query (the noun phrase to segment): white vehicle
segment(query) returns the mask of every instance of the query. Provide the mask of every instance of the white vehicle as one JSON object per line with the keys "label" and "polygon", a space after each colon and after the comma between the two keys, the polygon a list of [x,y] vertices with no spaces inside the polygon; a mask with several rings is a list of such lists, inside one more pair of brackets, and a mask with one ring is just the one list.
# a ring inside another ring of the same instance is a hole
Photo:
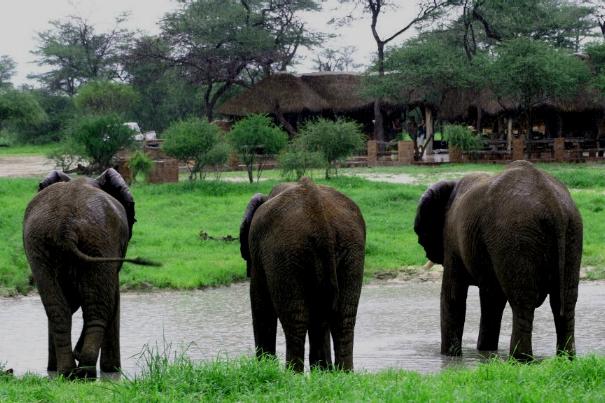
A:
{"label": "white vehicle", "polygon": [[154,131],[148,131],[144,133],[142,133],[140,128],[137,122],[127,122],[123,123],[123,125],[128,127],[129,128],[135,133],[133,138],[137,141],[151,140],[155,140],[157,139],[156,132]]}

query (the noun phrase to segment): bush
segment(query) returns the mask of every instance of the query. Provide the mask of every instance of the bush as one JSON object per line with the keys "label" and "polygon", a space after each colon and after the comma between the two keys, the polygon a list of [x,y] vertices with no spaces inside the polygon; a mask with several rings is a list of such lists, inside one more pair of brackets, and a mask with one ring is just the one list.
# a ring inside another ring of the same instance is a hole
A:
{"label": "bush", "polygon": [[76,119],[71,128],[70,136],[73,140],[82,150],[83,156],[91,162],[89,167],[92,172],[100,172],[112,166],[112,160],[116,153],[121,149],[130,147],[133,143],[133,134],[132,130],[122,124],[122,120],[116,115],[102,115],[100,116],[87,116]]}
{"label": "bush", "polygon": [[464,152],[470,152],[479,149],[481,145],[479,140],[467,127],[460,125],[446,125],[444,128],[444,136],[448,144],[449,149],[456,148]]}
{"label": "bush", "polygon": [[83,156],[85,153],[82,146],[75,141],[72,137],[68,137],[63,141],[61,142],[59,146],[46,156],[55,162],[55,166],[61,168],[62,171],[67,172],[77,167],[80,163],[84,162]]}
{"label": "bush", "polygon": [[251,115],[236,123],[231,130],[228,137],[230,142],[242,161],[246,166],[250,183],[253,182],[253,165],[258,162],[257,169],[257,181],[259,180],[263,167],[262,158],[279,153],[280,150],[284,148],[287,143],[287,134],[282,130],[274,125],[270,118],[264,115]]}
{"label": "bush", "polygon": [[143,151],[137,150],[130,158],[128,162],[128,166],[131,172],[132,178],[133,183],[136,183],[136,179],[139,174],[143,174],[146,179],[153,168],[153,162],[151,158],[147,156]]}
{"label": "bush", "polygon": [[344,160],[355,152],[363,148],[364,144],[364,137],[361,127],[358,123],[340,118],[334,121],[321,118],[306,123],[300,132],[300,140],[307,150],[321,153],[324,161],[326,179],[329,179],[330,170],[334,170],[337,174],[337,161]]}
{"label": "bush", "polygon": [[224,141],[220,141],[216,144],[209,150],[204,159],[204,165],[207,167],[212,167],[215,173],[216,179],[220,179],[221,174],[224,167],[228,160],[229,155],[231,151],[229,144]]}
{"label": "bush", "polygon": [[74,102],[77,109],[86,114],[107,114],[112,113],[120,115],[123,119],[127,119],[132,116],[132,112],[139,100],[139,95],[131,86],[110,81],[92,81],[80,87],[77,94],[74,98]]}
{"label": "bush", "polygon": [[[204,166],[208,161],[208,155],[214,146],[218,143],[220,130],[217,126],[198,118],[190,118],[172,124],[164,133],[165,141],[163,145],[164,151],[169,155],[185,163],[189,170],[189,179],[193,180],[197,175],[201,175]],[[189,164],[193,161],[193,165]]]}
{"label": "bush", "polygon": [[305,149],[305,147],[298,141],[295,142],[291,143],[286,151],[279,156],[279,165],[282,171],[282,176],[287,178],[294,174],[296,180],[300,179],[308,170],[323,167],[323,161],[322,154],[318,152],[313,152]]}

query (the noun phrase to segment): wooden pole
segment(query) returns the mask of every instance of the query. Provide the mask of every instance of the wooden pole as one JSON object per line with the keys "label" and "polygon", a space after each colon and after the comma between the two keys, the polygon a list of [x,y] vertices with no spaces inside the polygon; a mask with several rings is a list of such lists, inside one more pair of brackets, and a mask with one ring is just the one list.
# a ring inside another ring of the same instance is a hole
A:
{"label": "wooden pole", "polygon": [[433,134],[434,132],[432,111],[429,107],[425,107],[425,121],[426,139],[429,140],[427,145],[425,155],[429,155],[433,153]]}
{"label": "wooden pole", "polygon": [[507,151],[510,152],[511,152],[512,146],[512,136],[513,138],[512,131],[513,121],[511,117],[508,117],[507,124]]}

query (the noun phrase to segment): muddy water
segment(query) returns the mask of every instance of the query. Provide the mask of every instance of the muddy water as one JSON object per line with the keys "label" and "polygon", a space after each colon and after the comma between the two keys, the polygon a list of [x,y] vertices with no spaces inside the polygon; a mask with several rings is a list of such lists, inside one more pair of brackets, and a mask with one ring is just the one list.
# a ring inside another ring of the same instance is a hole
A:
{"label": "muddy water", "polygon": [[[194,292],[126,293],[122,295],[121,336],[121,347],[124,370],[130,374],[138,373],[141,364],[137,357],[145,344],[163,349],[165,345],[172,345],[172,352],[187,348],[187,353],[194,359],[207,360],[219,357],[234,357],[252,353],[253,342],[247,283],[233,286]],[[434,372],[448,366],[471,366],[483,359],[474,349],[478,332],[479,314],[478,290],[473,286],[469,292],[467,315],[463,345],[463,359],[451,359],[440,355],[439,314],[439,284],[409,282],[398,284],[373,284],[364,286],[357,320],[354,357],[356,368],[374,371],[386,368],[401,368],[426,372]],[[38,295],[14,299],[0,299],[0,359],[19,374],[30,372],[45,374],[47,355],[47,331],[46,318]],[[586,282],[581,284],[576,314],[576,346],[579,354],[596,353],[605,354],[605,282]],[[533,343],[535,356],[553,356],[555,345],[554,327],[548,301],[536,311]],[[502,356],[506,355],[511,331],[511,313],[508,306],[504,315],[500,346]],[[73,340],[77,340],[81,323],[79,311],[74,317]],[[278,353],[283,356],[285,349],[281,332],[278,336]]]}

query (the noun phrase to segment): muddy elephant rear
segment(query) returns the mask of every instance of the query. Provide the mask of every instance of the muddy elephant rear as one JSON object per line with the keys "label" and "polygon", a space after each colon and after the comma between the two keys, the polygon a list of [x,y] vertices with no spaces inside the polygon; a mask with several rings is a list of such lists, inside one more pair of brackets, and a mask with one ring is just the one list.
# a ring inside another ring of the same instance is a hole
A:
{"label": "muddy elephant rear", "polygon": [[277,318],[281,322],[286,338],[286,362],[299,372],[304,368],[304,348],[306,335],[309,334],[309,360],[311,367],[332,368],[331,336],[334,344],[334,367],[353,370],[353,351],[354,329],[363,276],[365,249],[365,223],[358,207],[349,198],[332,188],[316,185],[306,177],[298,183],[283,184],[275,187],[269,196],[257,195],[250,200],[240,230],[242,256],[247,262],[251,279],[250,291],[255,342],[258,354],[275,354]]}

